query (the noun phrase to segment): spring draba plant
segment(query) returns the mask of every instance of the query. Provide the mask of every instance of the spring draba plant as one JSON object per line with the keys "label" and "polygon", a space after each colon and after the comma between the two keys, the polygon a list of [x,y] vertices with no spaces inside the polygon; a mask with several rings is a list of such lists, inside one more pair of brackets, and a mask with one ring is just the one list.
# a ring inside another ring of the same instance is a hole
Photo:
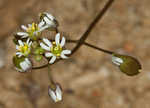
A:
{"label": "spring draba plant", "polygon": [[[39,69],[43,68],[48,67],[48,72],[50,81],[48,89],[48,93],[54,102],[57,102],[62,100],[62,95],[63,93],[60,84],[54,81],[50,71],[50,65],[55,64],[55,63],[61,61],[59,60],[67,59],[72,55],[83,45],[85,45],[101,52],[103,52],[112,56],[112,63],[119,67],[120,71],[124,73],[129,76],[133,76],[138,74],[141,70],[141,65],[137,59],[133,57],[116,53],[111,51],[106,50],[90,44],[84,41],[88,38],[88,37],[90,33],[97,23],[97,22],[101,20],[104,15],[114,1],[115,0],[108,0],[108,1],[104,7],[98,14],[94,19],[87,29],[83,34],[79,40],[69,40],[67,39],[60,33],[58,28],[59,24],[55,17],[48,13],[44,12],[39,15],[39,22],[37,23],[33,22],[32,24],[28,24],[28,26],[22,25],[21,24],[21,28],[24,30],[16,33],[13,40],[16,45],[16,50],[17,50],[16,54],[13,58],[13,62],[16,70],[20,72],[26,72],[33,69]],[[51,39],[45,38],[47,37],[42,38],[42,32],[45,32],[43,31],[47,31],[54,32],[55,30],[54,41],[51,37]],[[34,66],[31,60],[31,58],[33,58],[38,62],[42,61],[44,57],[47,61],[47,64],[42,65],[38,67]],[[76,43],[76,45],[72,50],[66,49],[65,44],[67,43]]]}

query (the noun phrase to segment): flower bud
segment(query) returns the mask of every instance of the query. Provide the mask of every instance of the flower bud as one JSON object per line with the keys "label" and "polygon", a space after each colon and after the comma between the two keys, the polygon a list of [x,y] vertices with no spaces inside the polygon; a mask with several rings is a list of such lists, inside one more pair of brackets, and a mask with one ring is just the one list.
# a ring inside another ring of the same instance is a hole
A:
{"label": "flower bud", "polygon": [[138,72],[139,74],[142,68],[141,65],[137,59],[133,57],[125,55],[115,54],[113,54],[112,57],[112,62],[118,66],[119,66],[119,69],[124,73],[130,76],[133,76],[138,74]]}
{"label": "flower bud", "polygon": [[58,84],[52,84],[54,85],[50,85],[48,91],[49,96],[51,97],[54,102],[58,102],[62,100],[62,90],[60,85]]}
{"label": "flower bud", "polygon": [[17,71],[21,72],[25,72],[31,69],[32,68],[32,64],[29,59],[24,57],[20,57],[14,56],[13,58],[13,62]]}
{"label": "flower bud", "polygon": [[58,27],[59,24],[58,23],[55,17],[50,14],[46,12],[44,12],[40,14],[40,20],[44,22],[45,22],[46,26],[48,26],[48,28],[52,30]]}

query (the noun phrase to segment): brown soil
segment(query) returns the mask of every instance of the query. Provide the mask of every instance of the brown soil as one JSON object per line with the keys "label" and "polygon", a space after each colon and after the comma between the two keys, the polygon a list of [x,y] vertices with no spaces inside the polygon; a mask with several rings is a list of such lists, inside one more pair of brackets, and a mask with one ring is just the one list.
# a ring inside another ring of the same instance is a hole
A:
{"label": "brown soil", "polygon": [[60,25],[59,29],[70,35],[66,38],[78,39],[85,30],[96,14],[104,5],[107,0],[0,0],[0,23],[1,27],[0,34],[0,65],[0,88],[0,108],[72,108],[150,108],[150,49],[149,51],[150,43],[150,0],[116,0],[113,5],[94,29],[87,40],[88,42],[100,47],[137,57],[141,61],[143,69],[139,75],[132,77],[127,76],[119,71],[117,67],[111,63],[111,57],[105,54],[84,46],[77,51],[69,60],[62,61],[52,66],[53,78],[62,85],[64,92],[63,102],[55,103],[48,97],[48,89],[49,81],[47,75],[47,69],[35,70],[31,72],[23,74],[20,73],[15,70],[12,63],[12,57],[15,53],[15,46],[12,41],[13,35],[14,32],[18,31],[21,24],[26,24],[30,23],[34,20],[37,21],[38,14],[44,11],[49,12],[56,16]]}

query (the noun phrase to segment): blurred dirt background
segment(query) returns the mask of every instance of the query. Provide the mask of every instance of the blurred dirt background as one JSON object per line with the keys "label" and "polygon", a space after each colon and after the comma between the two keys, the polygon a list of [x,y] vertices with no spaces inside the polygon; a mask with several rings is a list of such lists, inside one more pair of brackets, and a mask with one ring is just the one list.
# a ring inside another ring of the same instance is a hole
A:
{"label": "blurred dirt background", "polygon": [[47,74],[47,69],[35,70],[29,73],[22,74],[14,70],[12,63],[12,57],[15,53],[15,46],[12,42],[13,33],[19,30],[21,24],[27,24],[33,21],[37,21],[39,13],[44,11],[52,13],[56,17],[60,24],[60,30],[69,34],[67,38],[78,39],[85,30],[96,14],[104,5],[107,0],[0,0],[0,26],[1,24],[0,33],[0,108],[150,108],[150,49],[149,51],[150,43],[150,0],[115,0],[113,5],[94,29],[87,40],[89,42],[97,46],[125,54],[131,55],[136,57],[141,61],[143,68],[141,73],[134,77],[130,77],[120,72],[118,68],[111,63],[111,57],[105,54],[84,46],[77,51],[69,60],[57,63],[51,67],[55,80],[61,84],[64,91],[63,100],[62,102],[56,104],[48,97],[48,86],[49,82]]}

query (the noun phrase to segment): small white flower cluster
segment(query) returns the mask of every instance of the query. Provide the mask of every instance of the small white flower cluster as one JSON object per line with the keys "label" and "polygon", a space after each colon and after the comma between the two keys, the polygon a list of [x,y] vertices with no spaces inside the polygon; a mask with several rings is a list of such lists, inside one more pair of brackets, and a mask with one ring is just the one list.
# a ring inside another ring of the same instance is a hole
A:
{"label": "small white flower cluster", "polygon": [[[59,37],[57,34],[57,43],[55,46],[54,42],[52,43],[47,39],[43,38],[44,44],[41,42],[40,41],[40,37],[43,31],[46,30],[56,30],[57,26],[58,28],[58,23],[55,17],[48,13],[44,12],[40,14],[40,22],[38,23],[33,22],[32,24],[28,24],[28,26],[22,25],[21,26],[22,30],[23,28],[23,32],[17,32],[14,39],[15,40],[16,48],[17,51],[15,56],[16,56],[15,62],[14,63],[16,67],[17,70],[21,72],[25,72],[30,69],[32,68],[32,64],[29,58],[31,54],[35,54],[36,58],[39,60],[41,60],[44,53],[46,57],[51,57],[52,55],[52,58],[49,63],[54,63],[54,62],[59,55],[60,52],[62,54],[60,54],[62,58],[68,58],[63,54],[69,54],[72,52],[66,52],[69,50],[62,50],[62,46],[63,47],[65,43],[65,39],[64,36],[60,45],[59,43],[60,35],[59,33]],[[36,42],[36,47],[34,46],[33,48],[33,43],[35,44]],[[45,54],[45,50],[48,51],[50,51],[49,53],[47,52]],[[33,52],[34,50],[35,52]],[[36,54],[34,53],[36,52]],[[46,44],[48,45],[45,45]],[[52,46],[49,46],[50,45]]]}
{"label": "small white flower cluster", "polygon": [[[21,29],[24,31],[18,32],[16,34],[13,40],[16,45],[16,50],[17,50],[15,55],[13,58],[13,62],[15,66],[15,69],[19,71],[20,72],[26,72],[32,69],[32,65],[31,58],[32,57],[37,61],[41,61],[43,57],[47,58],[49,60],[48,62],[49,64],[53,64],[57,59],[66,59],[69,57],[65,56],[71,54],[71,50],[67,50],[65,47],[66,40],[64,36],[61,37],[61,34],[59,33],[57,28],[59,24],[58,23],[55,17],[50,14],[46,12],[44,12],[40,14],[40,21],[37,23],[33,22],[32,24],[28,24],[27,26],[23,25],[21,25]],[[59,84],[55,84],[51,86],[53,87],[49,87],[49,95],[54,101],[55,102],[61,101],[62,99],[62,90]],[[46,30],[50,31],[54,31],[56,32],[54,41],[52,41],[46,38],[41,39],[42,32]]]}
{"label": "small white flower cluster", "polygon": [[16,67],[15,66],[16,70],[18,70],[20,72],[25,72],[31,69],[32,65],[32,64],[28,57],[31,52],[31,49],[32,41],[30,41],[29,37],[26,42],[21,41],[23,40],[18,40],[18,44],[16,46],[16,51],[17,49],[16,55],[18,60],[15,62],[14,63]]}

